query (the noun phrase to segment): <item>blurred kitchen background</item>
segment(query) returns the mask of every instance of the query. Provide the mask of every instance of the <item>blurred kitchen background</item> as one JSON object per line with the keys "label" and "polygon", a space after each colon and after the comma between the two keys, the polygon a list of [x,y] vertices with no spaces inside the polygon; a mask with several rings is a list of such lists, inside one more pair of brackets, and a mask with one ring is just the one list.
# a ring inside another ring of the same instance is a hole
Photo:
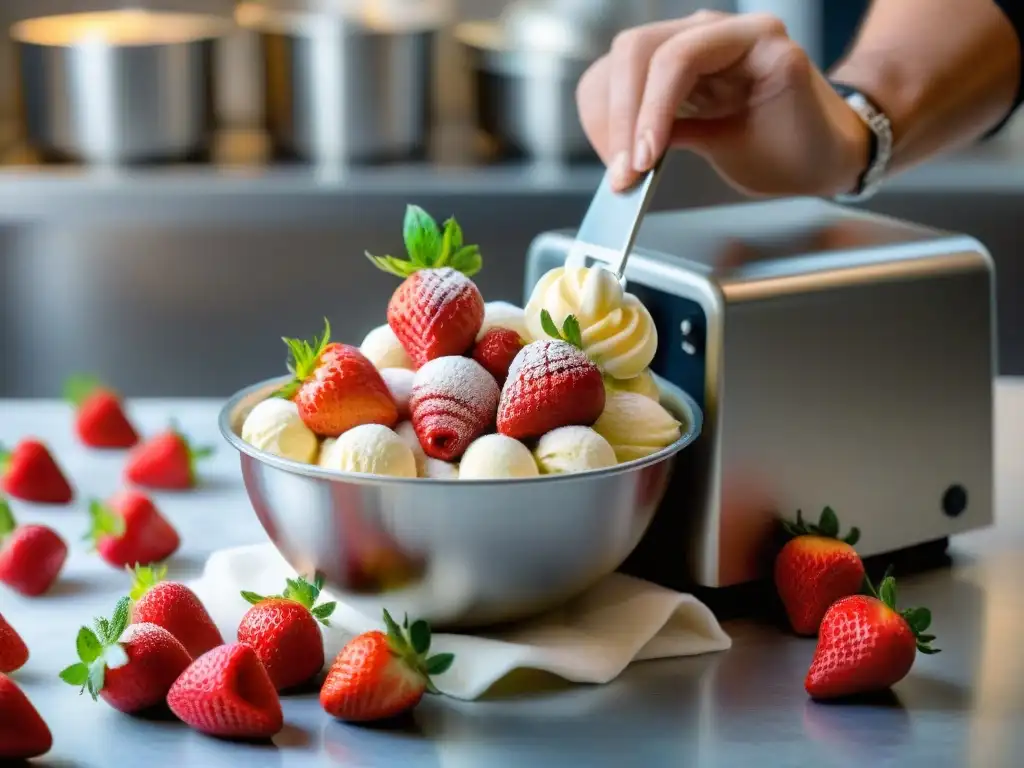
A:
{"label": "blurred kitchen background", "polygon": [[[229,0],[161,0],[127,3],[68,0],[2,0],[0,18],[0,65],[0,396],[54,396],[71,371],[93,371],[131,395],[225,395],[241,386],[284,371],[283,335],[310,337],[329,315],[337,338],[355,343],[383,319],[396,280],[371,268],[362,252],[400,253],[404,204],[415,201],[440,218],[456,214],[470,239],[482,245],[486,266],[477,279],[487,300],[522,301],[524,253],[536,232],[578,224],[601,174],[579,130],[573,97],[576,78],[619,28],[704,8],[774,11],[823,66],[835,61],[855,31],[865,0],[717,0],[300,0],[236,3]],[[1019,254],[1019,220],[1024,207],[1024,122],[1018,120],[998,138],[900,177],[866,206],[871,209],[975,235],[991,249],[998,268],[1001,370],[1024,374],[1024,263]],[[654,206],[659,209],[711,205],[737,199],[698,159],[674,154]],[[86,23],[22,21],[57,14],[113,10]],[[155,18],[139,10],[188,15]]]}

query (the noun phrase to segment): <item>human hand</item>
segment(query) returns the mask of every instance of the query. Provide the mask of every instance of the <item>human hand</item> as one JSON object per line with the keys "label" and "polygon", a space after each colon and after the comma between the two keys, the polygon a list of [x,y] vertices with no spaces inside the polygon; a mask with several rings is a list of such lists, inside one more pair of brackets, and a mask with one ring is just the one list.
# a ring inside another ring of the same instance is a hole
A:
{"label": "human hand", "polygon": [[583,128],[599,156],[613,171],[613,186],[620,190],[630,187],[671,145],[690,149],[705,157],[729,184],[748,195],[831,195],[852,191],[868,163],[869,132],[861,119],[832,88],[803,50],[789,38],[782,22],[769,15],[702,11],[681,19],[645,25],[618,34],[609,53],[590,66],[577,87],[577,101]]}

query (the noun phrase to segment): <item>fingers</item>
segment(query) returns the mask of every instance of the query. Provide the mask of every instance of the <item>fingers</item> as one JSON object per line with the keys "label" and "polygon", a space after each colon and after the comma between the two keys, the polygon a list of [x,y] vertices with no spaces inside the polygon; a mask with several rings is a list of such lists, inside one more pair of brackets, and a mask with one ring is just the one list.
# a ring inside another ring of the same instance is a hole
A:
{"label": "fingers", "polygon": [[713,23],[683,30],[661,44],[651,56],[643,96],[637,112],[635,138],[638,147],[646,145],[646,150],[634,153],[634,172],[648,171],[670,144],[679,108],[691,95],[701,77],[725,71],[742,62],[757,42],[778,38],[787,38],[783,23],[772,16],[761,14],[745,14],[718,19]]}

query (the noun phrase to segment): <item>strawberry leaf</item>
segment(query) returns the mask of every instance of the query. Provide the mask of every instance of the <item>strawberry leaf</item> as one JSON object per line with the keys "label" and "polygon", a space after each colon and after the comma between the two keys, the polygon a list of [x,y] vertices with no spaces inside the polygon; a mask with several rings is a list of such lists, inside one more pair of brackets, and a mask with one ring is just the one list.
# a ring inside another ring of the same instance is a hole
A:
{"label": "strawberry leaf", "polygon": [[383,271],[403,279],[414,273],[418,268],[410,262],[390,256],[375,256],[366,251],[365,256],[376,266]]}
{"label": "strawberry leaf", "polygon": [[255,605],[267,599],[263,596],[249,591],[241,591],[241,597],[249,603]]}
{"label": "strawberry leaf", "polygon": [[163,580],[167,572],[167,566],[153,566],[151,565],[143,566],[137,563],[134,568],[129,568],[129,573],[133,573],[133,584],[130,592],[130,596],[133,601],[138,601],[148,591]]}
{"label": "strawberry leaf", "polygon": [[0,497],[0,543],[8,535],[14,531],[17,526],[10,504],[6,499]]}
{"label": "strawberry leaf", "polygon": [[83,663],[75,663],[62,670],[59,674],[60,679],[68,684],[84,689],[89,677],[89,668]]}
{"label": "strawberry leaf", "polygon": [[287,367],[297,381],[301,383],[311,375],[317,366],[320,356],[330,342],[331,327],[328,319],[324,317],[324,330],[322,335],[314,338],[312,342],[284,337],[282,339],[288,348],[290,355]]}
{"label": "strawberry leaf", "polygon": [[427,659],[425,667],[428,674],[432,676],[442,674],[448,670],[452,666],[454,659],[454,655],[450,653],[441,653]]}
{"label": "strawberry leaf", "polygon": [[891,609],[895,610],[896,602],[896,593],[895,580],[891,577],[887,577],[882,581],[878,591],[882,602]]}
{"label": "strawberry leaf", "polygon": [[91,523],[90,529],[82,539],[92,542],[94,548],[101,538],[109,537],[120,538],[125,531],[123,518],[102,502],[98,500],[90,500],[88,509]]}
{"label": "strawberry leaf", "polygon": [[831,538],[837,538],[839,531],[839,524],[837,516],[831,507],[826,506],[822,512],[818,525],[821,535]]}
{"label": "strawberry leaf", "polygon": [[553,338],[561,340],[561,335],[549,312],[545,308],[541,312],[541,324],[544,331]]}
{"label": "strawberry leaf", "polygon": [[420,206],[409,204],[406,209],[403,227],[403,239],[411,262],[422,267],[434,267],[441,250],[441,233],[435,220]]}
{"label": "strawberry leaf", "polygon": [[417,620],[411,626],[409,630],[409,636],[411,643],[413,649],[417,655],[423,655],[428,651],[431,643],[431,633],[430,628],[427,622],[422,620]]}
{"label": "strawberry leaf", "polygon": [[903,610],[902,615],[919,639],[922,633],[930,627],[932,619],[930,609],[922,607]]}
{"label": "strawberry leaf", "polygon": [[563,336],[564,340],[578,349],[583,349],[583,344],[581,331],[579,323],[575,316],[569,314],[566,318],[563,324]]}
{"label": "strawberry leaf", "polygon": [[409,644],[402,630],[390,615],[385,608],[383,612],[384,621],[391,650],[397,655],[403,658],[408,656],[410,649]]}
{"label": "strawberry leaf", "polygon": [[98,660],[89,667],[87,685],[87,689],[94,700],[97,699],[104,686],[106,669],[102,660]]}
{"label": "strawberry leaf", "polygon": [[436,266],[440,267],[450,265],[452,259],[463,247],[463,234],[460,226],[453,216],[444,222],[443,234],[440,254]]}
{"label": "strawberry leaf", "polygon": [[94,625],[96,628],[96,633],[103,643],[107,643],[110,633],[110,623],[105,617],[98,617],[94,619]]}
{"label": "strawberry leaf", "polygon": [[478,246],[474,245],[469,245],[461,248],[452,255],[449,260],[449,266],[469,277],[476,275],[482,268],[482,257]]}
{"label": "strawberry leaf", "polygon": [[933,655],[941,652],[942,649],[934,648],[924,643],[917,643],[917,650],[922,653],[926,655]]}
{"label": "strawberry leaf", "polygon": [[92,663],[102,655],[103,649],[101,642],[93,631],[86,627],[81,627],[76,638],[76,650],[79,660],[87,665]]}
{"label": "strawberry leaf", "polygon": [[850,528],[850,530],[847,536],[843,540],[847,544],[851,546],[855,546],[860,539],[860,530],[855,526]]}
{"label": "strawberry leaf", "polygon": [[101,388],[101,382],[96,378],[87,374],[76,374],[69,377],[65,383],[63,389],[63,395],[66,400],[76,407],[79,407],[88,397]]}
{"label": "strawberry leaf", "polygon": [[331,602],[321,604],[314,607],[311,611],[312,615],[317,619],[325,626],[330,626],[330,623],[328,619],[333,613],[337,606],[336,602]]}
{"label": "strawberry leaf", "polygon": [[131,613],[131,597],[125,596],[118,601],[111,620],[108,637],[108,643],[111,644],[118,642],[128,625]]}

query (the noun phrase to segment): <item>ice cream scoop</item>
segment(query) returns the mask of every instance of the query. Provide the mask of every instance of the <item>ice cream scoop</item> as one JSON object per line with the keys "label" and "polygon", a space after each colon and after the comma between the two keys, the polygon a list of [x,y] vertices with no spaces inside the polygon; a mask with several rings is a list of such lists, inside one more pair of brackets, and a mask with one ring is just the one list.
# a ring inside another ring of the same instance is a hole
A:
{"label": "ice cream scoop", "polygon": [[404,421],[396,426],[395,431],[398,436],[408,445],[414,456],[417,468],[417,474],[421,477],[425,477],[425,464],[427,457],[417,436],[413,424],[409,421]]}
{"label": "ice cream scoop", "polygon": [[647,309],[635,295],[625,292],[617,276],[607,268],[597,267],[560,267],[550,270],[538,282],[525,309],[526,326],[533,339],[548,338],[541,322],[541,310],[547,310],[556,326],[560,328],[568,315],[574,315],[580,324],[584,351],[606,374],[617,379],[628,379],[638,376],[649,366],[657,350],[658,336],[654,321]]}
{"label": "ice cream scoop", "polygon": [[540,438],[533,453],[542,474],[558,474],[578,472],[612,466],[617,463],[615,451],[606,439],[591,428],[583,426],[568,426],[553,430]]}
{"label": "ice cream scoop", "polygon": [[460,475],[459,465],[452,463],[429,457],[426,456],[420,474],[421,477],[440,479],[458,479]]}
{"label": "ice cream scoop", "polygon": [[459,479],[518,478],[538,476],[539,471],[531,452],[524,444],[512,438],[496,433],[482,436],[470,444],[462,458],[459,469]]}
{"label": "ice cream scoop", "polygon": [[320,465],[329,469],[378,475],[413,478],[417,476],[416,460],[410,447],[392,429],[376,424],[368,424],[358,426],[343,433],[322,455]]}
{"label": "ice cream scoop", "polygon": [[630,379],[616,379],[610,376],[605,377],[606,389],[638,393],[655,401],[660,402],[660,393],[652,374],[649,369]]}
{"label": "ice cream scoop", "polygon": [[415,374],[412,370],[404,368],[384,368],[379,371],[398,409],[400,419],[408,419],[410,414],[409,403]]}
{"label": "ice cream scoop", "polygon": [[608,391],[604,411],[592,428],[610,443],[619,462],[626,462],[652,454],[676,441],[680,436],[680,423],[659,403],[637,392]]}
{"label": "ice cream scoop", "polygon": [[477,342],[490,330],[496,327],[507,328],[516,332],[526,341],[530,341],[529,334],[526,323],[524,309],[508,302],[500,301],[486,302],[483,324],[477,335]]}
{"label": "ice cream scoop", "polygon": [[260,450],[280,457],[305,463],[311,463],[315,460],[319,446],[318,438],[302,421],[295,402],[281,398],[270,398],[257,404],[248,415],[243,424],[241,438]]}
{"label": "ice cream scoop", "polygon": [[389,325],[385,324],[370,331],[364,339],[359,349],[374,365],[379,370],[390,368],[397,368],[414,369],[413,362]]}
{"label": "ice cream scoop", "polygon": [[337,438],[326,438],[321,444],[317,464],[328,469],[328,465],[325,463],[325,459],[329,458],[330,450],[333,445],[337,442]]}

